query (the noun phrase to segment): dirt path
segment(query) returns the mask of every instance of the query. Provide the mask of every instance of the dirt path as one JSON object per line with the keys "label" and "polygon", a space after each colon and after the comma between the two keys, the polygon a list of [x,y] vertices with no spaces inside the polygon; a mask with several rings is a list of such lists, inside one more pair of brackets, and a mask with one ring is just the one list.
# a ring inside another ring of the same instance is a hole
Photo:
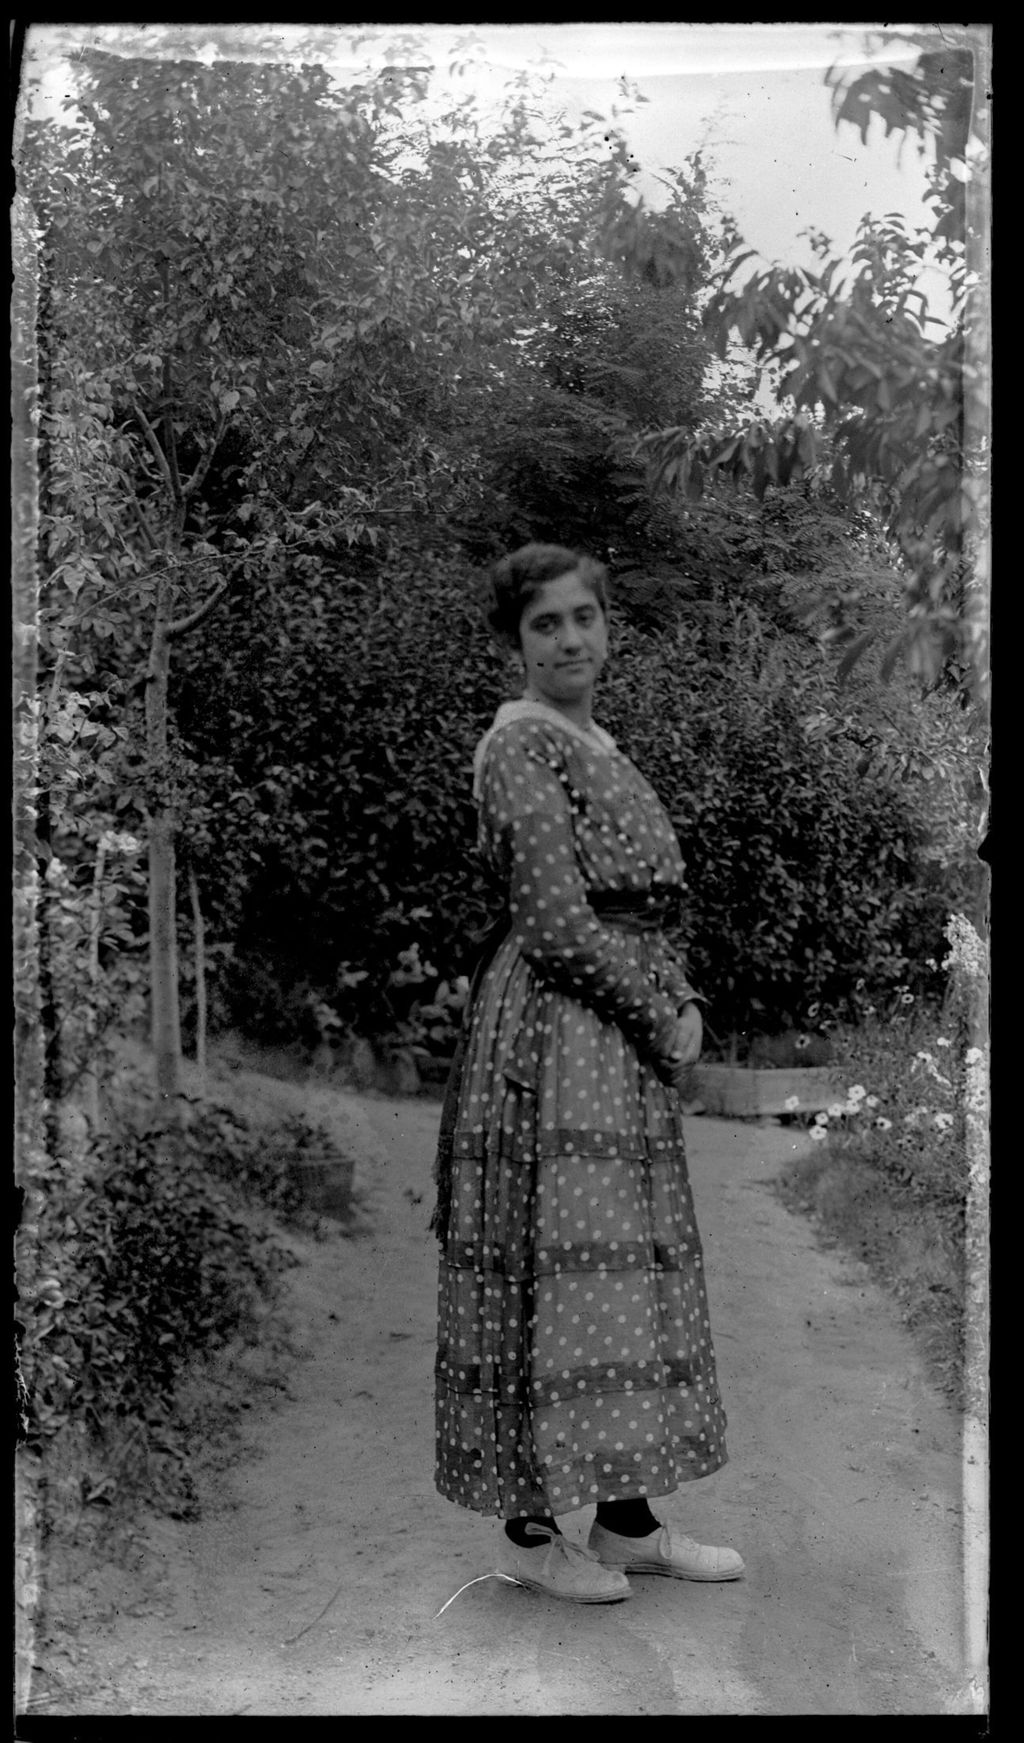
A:
{"label": "dirt path", "polygon": [[[962,1461],[958,1423],[927,1384],[908,1338],[860,1266],[818,1246],[812,1227],[782,1208],[767,1186],[795,1142],[785,1130],[697,1118],[688,1124],[692,1173],[706,1253],[716,1347],[729,1418],[730,1465],[663,1505],[664,1515],[700,1538],[740,1546],[748,1568],[744,1581],[719,1587],[636,1579],[632,1600],[619,1606],[572,1608],[493,1579],[471,1586],[436,1615],[462,1584],[490,1571],[498,1525],[452,1508],[433,1491],[432,1392],[435,1253],[425,1229],[436,1105],[330,1095],[339,1137],[357,1149],[369,1232],[309,1247],[308,1262],[294,1274],[294,1314],[305,1356],[295,1362],[286,1403],[251,1413],[242,1449],[229,1470],[201,1476],[202,1523],[162,1523],[151,1547],[164,1564],[159,1602],[126,1591],[122,1613],[83,1643],[96,1692],[79,1711],[185,1715],[899,1714],[971,1711],[962,1608]],[[585,1536],[590,1510],[563,1523]]]}

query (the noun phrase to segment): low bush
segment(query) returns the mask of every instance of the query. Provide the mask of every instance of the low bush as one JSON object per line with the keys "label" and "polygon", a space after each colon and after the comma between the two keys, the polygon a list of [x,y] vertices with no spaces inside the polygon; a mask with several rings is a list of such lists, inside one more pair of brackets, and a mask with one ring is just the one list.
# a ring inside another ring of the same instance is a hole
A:
{"label": "low bush", "polygon": [[846,1084],[844,1097],[812,1118],[809,1130],[815,1147],[791,1165],[780,1187],[786,1202],[816,1214],[834,1237],[857,1252],[901,1302],[908,1325],[917,1336],[934,1377],[955,1404],[963,1400],[972,1265],[986,1262],[979,1231],[988,1219],[976,1149],[985,1116],[986,1049],[977,1032],[987,996],[982,940],[963,916],[953,916],[947,930],[951,948],[942,966],[950,975],[944,1002],[923,1004],[903,985],[885,1010],[865,1009],[860,1023],[834,1026],[831,1037],[837,1062]]}
{"label": "low bush", "polygon": [[[294,1259],[271,1217],[225,1174],[224,1156],[210,1164],[227,1128],[219,1115],[216,1133],[199,1128],[170,1139],[125,1115],[78,1158],[41,1158],[28,1174],[19,1259],[23,1332],[23,1431],[29,1452],[53,1455],[53,1466],[73,1470],[82,1502],[109,1500],[144,1470],[149,1498],[173,1508],[188,1494],[187,1449],[175,1415],[175,1388],[186,1368],[239,1339],[251,1339],[278,1300],[281,1276]],[[248,1135],[248,1161],[256,1166],[263,1137]],[[236,1130],[232,1162],[240,1162],[244,1140]]]}
{"label": "low bush", "polygon": [[810,724],[830,702],[831,680],[816,654],[768,634],[756,611],[737,612],[720,630],[718,662],[683,628],[670,638],[623,633],[603,685],[601,717],[655,786],[678,831],[687,867],[687,927],[682,939],[694,981],[708,997],[709,1028],[726,1043],[753,1032],[771,1035],[801,1027],[808,1003],[833,1016],[850,1010],[858,980],[883,996],[903,983],[920,981],[918,950],[923,937],[938,954],[946,908],[920,889],[915,818],[900,789],[859,770],[854,748],[842,740],[818,742]]}
{"label": "low bush", "polygon": [[284,1224],[314,1235],[320,1231],[320,1217],[308,1205],[297,1165],[324,1161],[335,1154],[332,1137],[320,1126],[299,1114],[282,1115],[271,1129],[261,1128],[258,1134],[229,1107],[208,1103],[197,1103],[179,1140],[182,1150],[213,1177],[243,1192],[246,1202],[254,1200],[267,1207]]}
{"label": "low bush", "polygon": [[[496,904],[475,863],[471,770],[474,745],[515,682],[485,639],[467,565],[429,553],[417,564],[406,558],[378,574],[336,576],[311,609],[297,580],[246,601],[246,637],[219,621],[180,684],[179,717],[199,762],[213,774],[202,802],[219,826],[190,845],[201,873],[211,932],[232,945],[222,977],[233,1020],[262,1039],[297,1030],[318,1007],[351,1032],[393,1036],[434,988],[399,986],[402,953],[415,949],[449,987],[470,969],[476,936]],[[907,784],[861,767],[858,746],[841,735],[820,737],[816,725],[834,705],[834,682],[815,645],[782,636],[753,609],[723,605],[713,638],[690,621],[654,635],[618,615],[613,621],[613,656],[601,685],[600,716],[651,779],[678,827],[688,865],[689,923],[683,942],[695,977],[710,997],[710,1025],[723,1038],[748,1029],[775,1034],[798,1024],[803,1003],[816,998],[841,1013],[859,977],[881,996],[917,976],[919,960],[938,951],[948,906],[941,880],[924,876],[920,822]],[[252,795],[260,825],[237,832],[232,802],[239,791]],[[231,768],[215,759],[230,738]]]}

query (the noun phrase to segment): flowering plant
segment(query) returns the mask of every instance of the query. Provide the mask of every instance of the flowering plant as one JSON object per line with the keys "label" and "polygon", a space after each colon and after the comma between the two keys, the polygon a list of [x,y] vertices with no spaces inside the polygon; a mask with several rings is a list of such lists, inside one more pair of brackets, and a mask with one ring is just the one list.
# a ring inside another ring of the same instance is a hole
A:
{"label": "flowering plant", "polygon": [[[963,1205],[967,1186],[967,1122],[985,1096],[987,1045],[979,1045],[974,1031],[985,985],[986,947],[966,917],[953,915],[946,928],[950,949],[941,966],[948,976],[948,991],[942,1011],[921,1006],[907,985],[898,986],[882,1011],[866,1004],[860,1022],[831,1028],[835,1053],[852,1080],[843,1097],[812,1117],[809,1134],[816,1143],[826,1142],[884,1172],[914,1195]],[[787,1102],[787,1112],[799,1115],[798,1097]]]}
{"label": "flowering plant", "polygon": [[[816,1141],[795,1159],[782,1187],[789,1202],[818,1213],[828,1231],[863,1257],[878,1280],[894,1292],[941,1388],[962,1409],[966,1383],[983,1386],[987,1371],[985,1282],[987,1265],[988,1103],[987,981],[985,948],[976,929],[960,914],[947,923],[946,996],[929,1007],[900,990],[887,1010],[835,1031],[836,1054],[848,1086],[832,1105],[811,1117],[810,1136]],[[800,1118],[799,1101],[793,1096],[787,1111]]]}

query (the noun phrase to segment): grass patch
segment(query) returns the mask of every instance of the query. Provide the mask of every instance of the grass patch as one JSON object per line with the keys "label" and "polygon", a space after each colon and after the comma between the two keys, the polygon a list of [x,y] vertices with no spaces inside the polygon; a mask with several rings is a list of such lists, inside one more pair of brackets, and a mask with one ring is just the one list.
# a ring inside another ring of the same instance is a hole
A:
{"label": "grass patch", "polygon": [[784,1171],[776,1189],[788,1207],[812,1215],[824,1234],[862,1259],[875,1279],[896,1299],[935,1384],[953,1406],[963,1408],[968,1385],[970,1263],[984,1259],[976,1250],[988,1217],[978,1163],[987,1106],[987,1041],[978,1033],[987,998],[985,960],[980,938],[962,917],[954,916],[948,931],[952,950],[943,967],[950,971],[944,1003],[938,1008],[922,1007],[904,986],[886,1011],[867,1010],[858,1024],[834,1027],[831,1037],[837,1071],[845,1085],[842,1100],[807,1121],[794,1110],[792,1118],[805,1124],[814,1143]]}
{"label": "grass patch", "polygon": [[776,1185],[777,1193],[789,1209],[810,1215],[824,1234],[861,1259],[873,1277],[899,1305],[902,1317],[921,1352],[930,1377],[953,1408],[962,1408],[964,1392],[965,1321],[965,1268],[962,1208],[929,1202],[890,1181],[869,1160],[837,1152],[824,1143],[789,1165]]}

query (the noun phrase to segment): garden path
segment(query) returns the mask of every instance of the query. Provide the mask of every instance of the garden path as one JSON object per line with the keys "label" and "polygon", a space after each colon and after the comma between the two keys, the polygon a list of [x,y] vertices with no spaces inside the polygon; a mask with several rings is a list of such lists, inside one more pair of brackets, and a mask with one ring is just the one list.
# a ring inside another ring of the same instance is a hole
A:
{"label": "garden path", "polygon": [[[958,1421],[931,1387],[895,1312],[858,1263],[822,1245],[812,1225],[786,1211],[770,1183],[801,1137],[789,1129],[703,1118],[686,1122],[697,1208],[705,1246],[714,1333],[729,1420],[730,1465],[662,1505],[663,1516],[707,1541],[735,1544],[746,1558],[746,1579],[720,1586],[637,1579],[629,1603],[577,1609],[492,1578],[458,1589],[491,1569],[498,1525],[452,1508],[433,1491],[432,1392],[435,1251],[426,1229],[437,1104],[318,1090],[317,1118],[329,1102],[337,1139],[357,1156],[362,1208],[356,1231],[307,1244],[290,1284],[297,1347],[284,1398],[264,1410],[256,1397],[231,1461],[200,1466],[201,1521],[154,1524],[146,1577],[82,1644],[92,1692],[81,1711],[162,1715],[932,1714],[974,1710],[964,1624],[964,1463]],[[590,1511],[562,1523],[585,1536]]]}

